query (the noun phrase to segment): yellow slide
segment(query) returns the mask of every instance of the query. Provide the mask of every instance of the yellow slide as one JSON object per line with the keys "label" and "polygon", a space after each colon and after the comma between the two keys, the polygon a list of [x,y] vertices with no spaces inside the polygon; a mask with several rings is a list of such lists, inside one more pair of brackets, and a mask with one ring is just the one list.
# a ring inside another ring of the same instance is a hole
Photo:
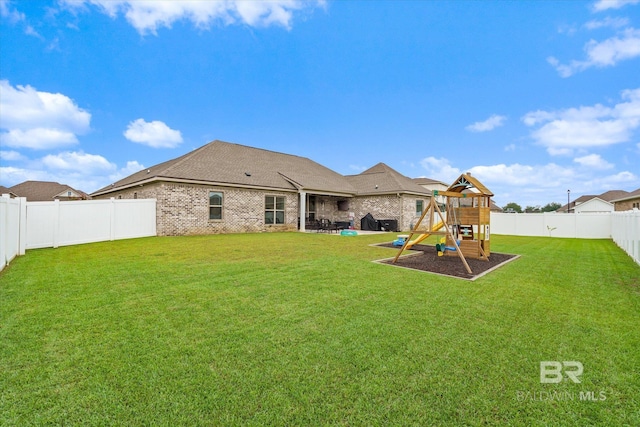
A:
{"label": "yellow slide", "polygon": [[[419,236],[414,240],[408,243],[405,249],[411,249],[412,246],[419,243],[431,235],[431,233],[426,233]],[[431,230],[431,232],[433,232],[437,231],[445,225],[442,221],[436,224]]]}

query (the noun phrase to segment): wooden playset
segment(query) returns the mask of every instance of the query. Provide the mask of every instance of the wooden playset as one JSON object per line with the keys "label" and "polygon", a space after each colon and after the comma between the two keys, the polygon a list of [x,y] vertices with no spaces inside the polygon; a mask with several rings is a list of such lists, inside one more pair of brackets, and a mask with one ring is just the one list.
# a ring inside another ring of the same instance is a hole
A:
{"label": "wooden playset", "polygon": [[[428,208],[424,211],[393,261],[394,264],[405,249],[409,249],[414,245],[422,241],[431,235],[443,236],[436,245],[439,256],[458,256],[463,263],[468,273],[473,274],[465,258],[488,260],[490,255],[490,212],[492,192],[470,174],[463,174],[445,191],[434,190]],[[429,228],[420,232],[420,227],[423,221],[428,216],[429,225],[434,224]],[[440,204],[436,201],[439,195],[444,197],[444,203]],[[415,240],[411,240],[415,234],[420,234]]]}

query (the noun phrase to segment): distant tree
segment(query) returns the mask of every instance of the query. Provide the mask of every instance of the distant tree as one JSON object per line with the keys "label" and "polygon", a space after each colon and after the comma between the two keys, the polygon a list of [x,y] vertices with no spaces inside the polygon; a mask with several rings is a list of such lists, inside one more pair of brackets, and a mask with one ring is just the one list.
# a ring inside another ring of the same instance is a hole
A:
{"label": "distant tree", "polygon": [[541,210],[540,206],[534,206],[536,207],[531,206],[527,206],[524,211],[524,212],[529,213],[537,213],[541,212]]}
{"label": "distant tree", "polygon": [[543,212],[553,212],[557,210],[561,207],[561,204],[553,202],[551,202],[544,206],[541,210]]}
{"label": "distant tree", "polygon": [[516,203],[515,202],[511,202],[504,206],[503,209],[504,212],[511,212],[522,213],[522,207]]}

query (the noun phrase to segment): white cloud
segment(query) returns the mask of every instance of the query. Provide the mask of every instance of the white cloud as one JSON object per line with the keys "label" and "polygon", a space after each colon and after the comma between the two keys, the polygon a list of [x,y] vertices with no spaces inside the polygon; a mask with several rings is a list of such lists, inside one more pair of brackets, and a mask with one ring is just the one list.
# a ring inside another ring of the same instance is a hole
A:
{"label": "white cloud", "polygon": [[23,155],[16,151],[10,151],[0,150],[0,160],[11,161],[19,161],[27,159],[23,156]]}
{"label": "white cloud", "polygon": [[7,0],[0,0],[0,17],[7,19],[11,23],[16,23],[25,20],[25,15],[17,10],[11,6],[11,2]]}
{"label": "white cloud", "polygon": [[436,158],[431,156],[423,159],[418,163],[426,170],[426,174],[429,178],[438,180],[446,183],[451,182],[462,174],[461,170],[452,166],[447,158]]}
{"label": "white cloud", "polygon": [[629,141],[640,124],[640,89],[622,91],[621,98],[627,102],[621,102],[611,108],[598,104],[591,106],[574,108],[558,111],[538,111],[527,113],[522,119],[527,126],[538,126],[531,134],[534,140],[546,147],[548,152],[553,155],[564,154],[570,154],[572,149],[589,147],[606,146]]}
{"label": "white cloud", "polygon": [[0,167],[0,174],[1,180],[0,184],[9,187],[28,180],[41,181],[55,181],[46,171],[34,169],[28,169],[13,167]]}
{"label": "white cloud", "polygon": [[506,119],[506,116],[496,115],[494,114],[486,120],[481,122],[476,122],[471,125],[467,126],[465,129],[472,132],[484,132],[492,130],[497,127],[499,127],[503,125]]}
{"label": "white cloud", "polygon": [[587,59],[582,61],[573,60],[568,64],[562,64],[557,58],[553,57],[547,58],[548,63],[553,66],[557,70],[561,77],[570,77],[576,73],[592,67],[603,67],[614,66],[621,61],[631,59],[640,56],[640,30],[632,28],[627,28],[617,36],[608,39],[601,42],[590,40],[584,47]]}
{"label": "white cloud", "polygon": [[70,171],[77,171],[82,173],[88,175],[105,171],[111,171],[116,169],[116,165],[109,162],[102,156],[98,155],[89,154],[82,152],[65,152],[54,155],[48,155],[42,158],[43,165],[50,169]]}
{"label": "white cloud", "polygon": [[[596,193],[603,192],[614,189],[618,189],[631,186],[633,189],[637,188],[637,183],[640,179],[638,175],[628,171],[623,171],[611,175],[589,179],[584,181],[584,185],[585,189],[589,189],[588,193],[591,194]],[[587,193],[587,191],[583,191],[582,194]],[[598,189],[595,191],[592,189]]]}
{"label": "white cloud", "polygon": [[87,133],[90,129],[90,114],[76,105],[73,100],[63,94],[38,91],[30,86],[11,86],[7,80],[0,80],[0,129],[5,131],[0,136],[4,145],[15,147],[25,147],[35,149],[46,149],[78,143],[77,135]]}
{"label": "white cloud", "polygon": [[604,170],[611,169],[615,166],[603,159],[600,155],[596,154],[591,154],[585,156],[579,157],[574,159],[574,161],[584,167],[600,170]]}
{"label": "white cloud", "polygon": [[155,148],[174,148],[183,142],[182,136],[180,131],[174,130],[161,121],[157,121],[147,122],[142,118],[131,122],[124,134],[128,140]]}
{"label": "white cloud", "polygon": [[521,187],[554,188],[560,186],[574,178],[574,174],[572,170],[553,163],[545,165],[530,166],[516,163],[511,165],[502,164],[487,166],[477,166],[470,168],[470,172],[486,185],[495,184],[503,185],[507,182],[509,186]]}
{"label": "white cloud", "polygon": [[171,28],[174,22],[181,20],[188,20],[198,28],[208,28],[212,23],[219,22],[225,25],[240,23],[255,27],[274,25],[279,25],[289,30],[294,12],[301,9],[325,5],[325,0],[281,0],[259,1],[235,0],[181,1],[150,0],[146,1],[122,0],[62,0],[67,6],[75,8],[81,7],[85,4],[96,5],[104,13],[115,19],[121,12],[130,24],[141,34],[157,34],[157,30],[162,27]]}
{"label": "white cloud", "polygon": [[640,0],[598,0],[593,4],[592,9],[595,12],[599,12],[610,9],[618,9],[623,7],[627,5],[631,5],[638,4]]}
{"label": "white cloud", "polygon": [[629,20],[626,18],[615,17],[617,18],[606,17],[606,18],[599,20],[591,20],[584,24],[584,27],[589,30],[593,30],[601,28],[605,28],[607,27],[616,29],[624,27],[629,24]]}
{"label": "white cloud", "polygon": [[128,161],[125,167],[120,168],[101,156],[79,152],[65,152],[57,155],[49,155],[40,159],[25,161],[23,167],[0,167],[0,184],[9,187],[27,180],[52,181],[70,185],[74,188],[90,193],[106,186],[135,172],[144,169],[144,166],[136,161]]}
{"label": "white cloud", "polygon": [[17,148],[27,148],[41,150],[77,144],[78,142],[76,135],[71,132],[62,131],[57,129],[35,128],[24,131],[19,129],[12,129],[6,132],[0,134],[0,141],[4,145]]}
{"label": "white cloud", "polygon": [[125,167],[119,169],[114,173],[110,174],[109,177],[110,182],[114,182],[133,174],[141,170],[145,169],[144,165],[136,161],[128,161]]}

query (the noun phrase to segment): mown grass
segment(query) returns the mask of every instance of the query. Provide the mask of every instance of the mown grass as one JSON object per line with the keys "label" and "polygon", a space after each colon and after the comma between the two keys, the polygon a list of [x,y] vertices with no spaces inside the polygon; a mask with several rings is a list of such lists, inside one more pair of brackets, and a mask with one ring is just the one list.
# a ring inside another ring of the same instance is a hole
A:
{"label": "mown grass", "polygon": [[[395,255],[395,251],[368,245],[392,239],[387,235],[347,237],[292,233],[150,238],[29,251],[0,273],[0,425],[554,425],[640,425],[640,267],[610,241],[492,236],[492,250],[520,254],[521,258],[473,282],[431,275],[369,262]],[[540,384],[539,363],[547,361],[580,361],[585,367],[580,383]],[[579,400],[586,391],[606,400]]]}

